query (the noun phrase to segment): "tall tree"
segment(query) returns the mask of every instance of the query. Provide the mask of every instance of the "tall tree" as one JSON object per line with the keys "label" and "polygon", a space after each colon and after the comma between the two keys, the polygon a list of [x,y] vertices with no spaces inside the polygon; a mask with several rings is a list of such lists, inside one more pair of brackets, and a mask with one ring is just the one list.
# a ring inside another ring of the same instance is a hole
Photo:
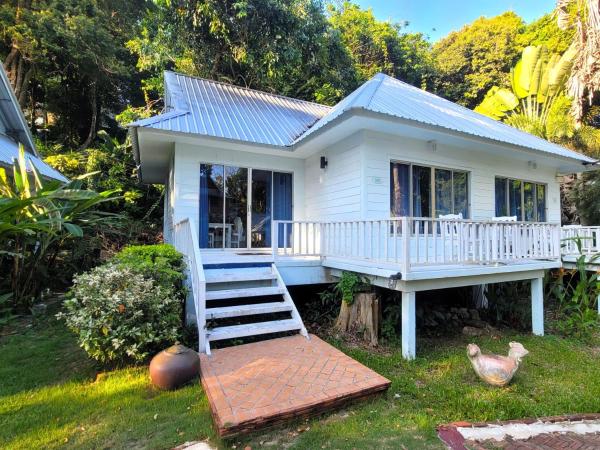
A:
{"label": "tall tree", "polygon": [[100,122],[121,107],[124,96],[132,95],[130,81],[134,60],[123,44],[135,30],[138,12],[146,7],[147,0],[134,0],[125,2],[116,0],[9,0],[0,6],[0,57],[4,57],[4,65],[22,107],[28,110],[31,119],[37,119],[50,127],[56,139],[83,148],[87,147],[95,137]]}
{"label": "tall tree", "polygon": [[375,18],[372,9],[364,10],[354,3],[346,1],[339,6],[329,5],[330,20],[333,27],[341,33],[342,39],[351,56],[354,67],[361,82],[368,79],[378,72],[382,72],[417,86],[425,87],[432,72],[431,46],[421,33],[401,33],[401,24],[385,21],[380,21]]}
{"label": "tall tree", "polygon": [[492,18],[481,17],[458,31],[451,33],[436,43],[433,48],[433,55],[436,65],[436,92],[442,96],[471,108],[478,104],[482,100],[484,95],[493,85],[504,85],[510,70],[518,58],[520,49],[516,38],[523,29],[523,20],[513,12],[507,12]]}
{"label": "tall tree", "polygon": [[321,0],[173,0],[167,7],[171,12],[170,16],[177,21],[177,32],[173,37],[184,41],[192,61],[195,73],[207,78],[220,80],[243,86],[314,100],[320,94],[331,101],[336,100],[355,82],[348,56],[340,42],[338,35],[330,30]]}
{"label": "tall tree", "polygon": [[586,112],[586,101],[590,106],[594,100],[594,96],[600,89],[600,2],[596,0],[557,0],[557,14],[559,27],[564,30],[575,30],[575,39],[572,46],[578,52],[569,81],[569,92],[573,99],[573,106],[572,111],[577,121],[581,122]]}

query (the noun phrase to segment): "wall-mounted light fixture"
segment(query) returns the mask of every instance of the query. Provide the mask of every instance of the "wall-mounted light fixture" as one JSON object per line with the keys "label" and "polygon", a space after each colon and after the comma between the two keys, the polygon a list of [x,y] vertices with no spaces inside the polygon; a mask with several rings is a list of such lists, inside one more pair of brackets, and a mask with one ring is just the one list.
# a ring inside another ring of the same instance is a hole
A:
{"label": "wall-mounted light fixture", "polygon": [[434,152],[437,150],[437,141],[435,140],[430,140],[426,142],[428,143],[427,144],[429,149]]}
{"label": "wall-mounted light fixture", "polygon": [[528,161],[527,164],[529,169],[537,169],[537,163],[534,161]]}
{"label": "wall-mounted light fixture", "polygon": [[320,167],[321,169],[325,169],[327,166],[328,165],[328,161],[326,157],[325,156],[321,156],[320,159]]}

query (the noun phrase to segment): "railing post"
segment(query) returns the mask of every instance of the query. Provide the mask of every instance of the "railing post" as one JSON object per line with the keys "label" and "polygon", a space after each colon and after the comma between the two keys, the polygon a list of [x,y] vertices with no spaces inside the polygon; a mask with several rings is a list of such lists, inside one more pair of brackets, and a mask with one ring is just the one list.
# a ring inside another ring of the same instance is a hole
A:
{"label": "railing post", "polygon": [[279,238],[278,240],[279,226],[279,221],[276,220],[272,222],[271,239],[272,254],[273,260],[277,259],[278,253],[278,246]]}
{"label": "railing post", "polygon": [[401,227],[402,231],[402,242],[403,246],[402,265],[404,273],[403,276],[405,277],[409,270],[410,266],[410,232],[409,221],[408,217],[402,217]]}

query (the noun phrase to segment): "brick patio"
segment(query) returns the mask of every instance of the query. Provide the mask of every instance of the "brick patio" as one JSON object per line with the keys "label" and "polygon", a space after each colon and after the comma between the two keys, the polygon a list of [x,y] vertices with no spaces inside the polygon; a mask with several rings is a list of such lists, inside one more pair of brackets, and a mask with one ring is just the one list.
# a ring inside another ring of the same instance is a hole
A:
{"label": "brick patio", "polygon": [[321,413],[355,399],[364,398],[385,390],[389,387],[390,381],[331,346],[314,335],[310,335],[310,341],[299,335],[214,350],[211,356],[201,354],[201,380],[209,401],[213,417],[220,435],[229,436],[250,431],[297,417]]}

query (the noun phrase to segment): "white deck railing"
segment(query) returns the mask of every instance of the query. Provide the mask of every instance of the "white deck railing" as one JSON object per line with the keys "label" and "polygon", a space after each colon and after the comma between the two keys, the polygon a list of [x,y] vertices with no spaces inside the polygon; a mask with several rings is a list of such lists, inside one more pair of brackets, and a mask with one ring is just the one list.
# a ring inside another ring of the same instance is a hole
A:
{"label": "white deck railing", "polygon": [[577,241],[580,241],[581,249],[581,253],[587,255],[594,255],[600,253],[600,226],[584,226],[570,225],[562,227],[561,233],[562,243],[562,254],[566,256],[579,256],[580,254],[577,243]]}
{"label": "white deck railing", "polygon": [[196,233],[198,229],[195,227],[192,219],[187,218],[173,225],[173,244],[177,250],[187,257],[187,286],[193,297],[198,332],[199,346],[199,352],[206,352],[206,317],[205,313],[206,305],[206,282],[203,269],[200,250]]}
{"label": "white deck railing", "polygon": [[479,221],[472,220],[417,218],[403,217],[377,220],[325,221],[274,221],[272,244],[274,257],[303,256],[337,257],[352,260],[359,260],[400,265],[406,272],[412,267],[457,264],[486,264],[532,260],[555,260],[560,258],[560,225],[548,223]]}

